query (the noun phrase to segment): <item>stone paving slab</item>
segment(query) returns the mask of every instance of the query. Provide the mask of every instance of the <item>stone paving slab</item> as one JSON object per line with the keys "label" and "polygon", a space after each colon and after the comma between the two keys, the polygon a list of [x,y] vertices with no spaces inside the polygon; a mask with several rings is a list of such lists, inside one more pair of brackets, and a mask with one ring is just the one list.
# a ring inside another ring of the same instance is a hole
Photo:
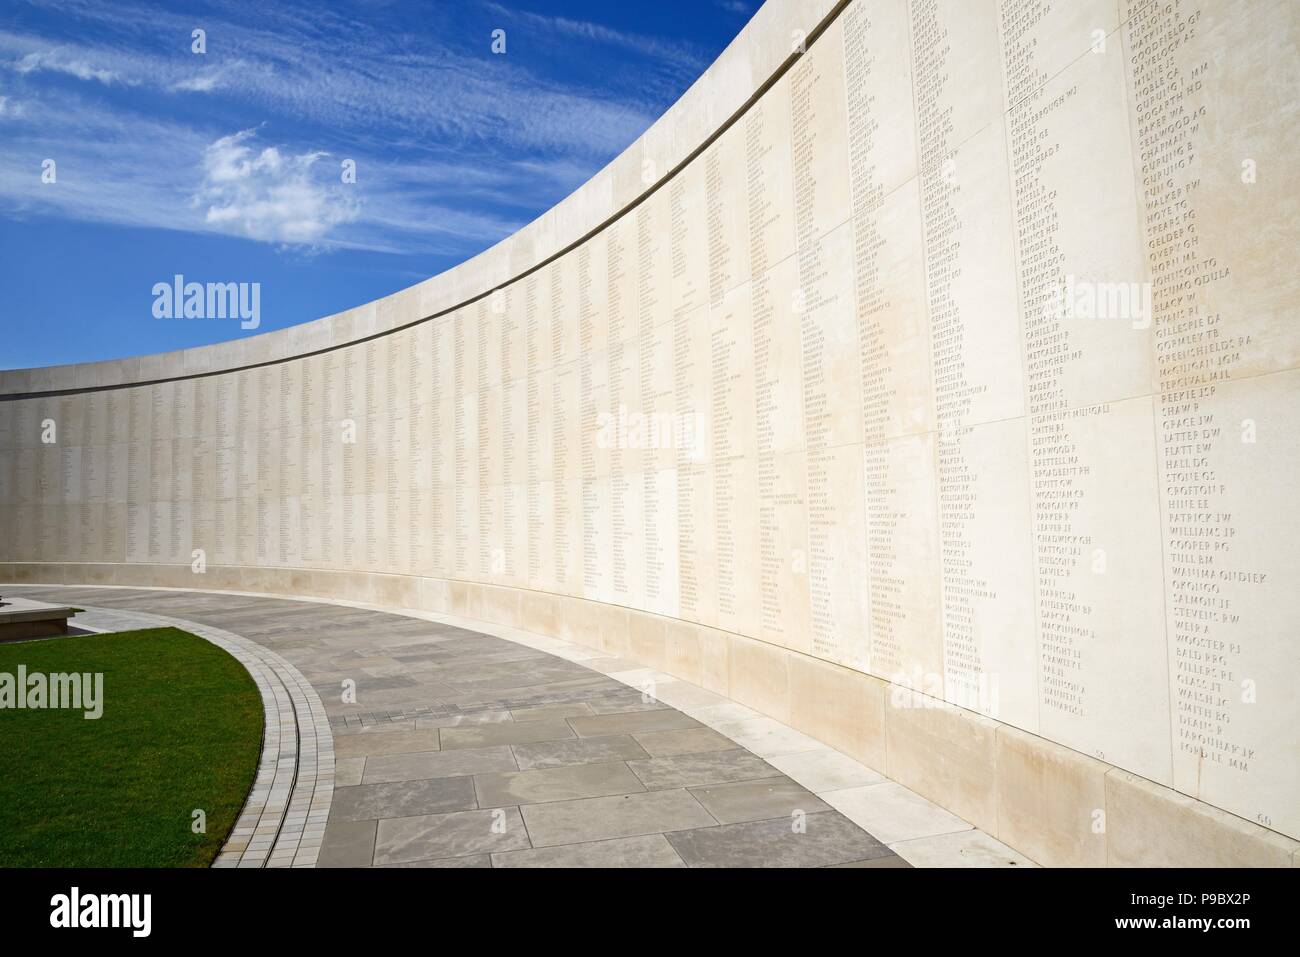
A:
{"label": "stone paving slab", "polygon": [[531,847],[519,808],[510,807],[501,809],[464,811],[379,821],[374,856],[375,865],[463,856]]}
{"label": "stone paving slab", "polygon": [[533,770],[475,775],[473,780],[479,807],[488,808],[632,793],[646,790],[625,762],[601,764],[584,764]]}
{"label": "stone paving slab", "polygon": [[350,821],[405,817],[436,812],[476,809],[479,805],[476,801],[474,779],[462,776],[344,787],[335,787],[331,819]]}
{"label": "stone paving slab", "polygon": [[610,735],[601,737],[581,738],[516,745],[512,747],[516,761],[522,770],[617,761],[625,761],[648,758],[648,754],[631,735]]}
{"label": "stone paving slab", "polygon": [[367,757],[362,779],[363,784],[373,784],[467,775],[495,771],[511,771],[519,770],[509,746],[502,745],[494,747]]}

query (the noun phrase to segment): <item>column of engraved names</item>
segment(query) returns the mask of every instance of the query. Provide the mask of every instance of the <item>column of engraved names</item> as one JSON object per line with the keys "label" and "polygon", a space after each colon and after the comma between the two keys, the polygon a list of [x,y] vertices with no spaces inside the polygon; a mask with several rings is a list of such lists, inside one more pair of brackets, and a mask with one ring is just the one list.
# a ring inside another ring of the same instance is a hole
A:
{"label": "column of engraved names", "polygon": [[527,413],[526,471],[528,536],[526,553],[527,581],[534,587],[541,586],[543,544],[540,533],[542,527],[541,464],[541,419],[539,374],[542,368],[542,332],[538,315],[539,273],[535,271],[524,279],[524,310],[525,364],[528,375],[526,393]]}
{"label": "column of engraved names", "polygon": [[954,284],[961,273],[963,226],[951,199],[957,188],[954,178],[953,108],[940,100],[949,81],[949,63],[953,38],[941,21],[937,0],[918,0],[912,11],[913,60],[928,306],[931,326],[931,355],[938,429],[939,491],[945,671],[957,681],[983,673],[973,618],[975,599],[991,597],[988,582],[972,573],[971,527],[975,517],[975,476],[961,445],[971,431],[967,423],[973,400],[985,387],[967,380],[963,353],[969,322],[954,294]]}
{"label": "column of engraved names", "polygon": [[410,574],[409,562],[412,546],[409,522],[402,519],[409,516],[409,506],[405,509],[403,499],[410,484],[403,480],[409,469],[407,461],[411,411],[407,403],[413,396],[405,389],[406,383],[398,375],[400,353],[413,351],[410,344],[411,330],[385,337],[382,356],[384,371],[384,405],[386,438],[384,460],[385,549],[380,556],[384,570],[394,573]]}
{"label": "column of engraved names", "polygon": [[867,514],[869,614],[873,671],[877,674],[894,674],[903,670],[900,634],[907,614],[901,600],[906,584],[899,570],[900,531],[904,533],[906,516],[899,508],[889,469],[889,435],[890,407],[898,399],[884,320],[892,306],[881,276],[880,252],[885,243],[874,214],[882,205],[886,192],[872,157],[881,127],[873,106],[877,97],[885,93],[875,75],[876,55],[868,42],[874,11],[864,4],[855,4],[844,15],[844,53],[850,176],[854,238],[854,283],[862,374],[864,481]]}
{"label": "column of engraved names", "polygon": [[519,438],[515,433],[514,402],[514,378],[516,373],[513,356],[519,330],[515,307],[515,288],[511,286],[495,294],[500,324],[501,414],[501,483],[502,495],[501,550],[498,573],[508,580],[514,578],[517,572],[514,563],[518,537],[521,531],[519,524],[520,515],[516,498],[519,479],[517,461]]}
{"label": "column of engraved names", "polygon": [[824,299],[819,286],[828,271],[817,234],[815,197],[818,187],[814,164],[815,134],[814,120],[820,95],[825,93],[817,67],[811,58],[805,58],[792,70],[790,86],[791,136],[797,274],[796,313],[799,319],[802,362],[803,416],[807,458],[806,504],[808,527],[808,569],[812,653],[827,660],[840,661],[841,637],[837,632],[831,576],[832,554],[830,540],[836,529],[836,504],[832,499],[830,470],[834,459],[829,440],[832,416],[830,388],[826,373],[829,363],[823,329],[817,319],[817,311],[836,307],[833,299]]}
{"label": "column of engraved names", "polygon": [[371,340],[362,347],[366,386],[365,398],[360,407],[358,421],[362,426],[364,434],[362,450],[363,456],[358,462],[358,476],[361,486],[363,525],[361,533],[363,544],[362,568],[372,571],[380,567],[380,537],[378,533],[378,520],[379,492],[386,469],[384,460],[379,453],[379,416],[383,414],[380,405],[382,393],[377,340]]}
{"label": "column of engraved names", "polygon": [[629,594],[628,559],[632,541],[627,515],[630,500],[628,476],[625,471],[626,424],[628,411],[622,403],[627,368],[626,339],[630,316],[624,314],[624,309],[632,306],[622,301],[621,285],[625,270],[625,248],[617,225],[613,224],[606,228],[607,304],[608,330],[608,375],[605,407],[607,427],[600,432],[608,438],[610,489],[610,507],[612,531],[611,580],[615,599],[625,604]]}
{"label": "column of engraved names", "polygon": [[496,558],[499,549],[492,536],[492,523],[494,472],[497,466],[490,454],[493,424],[490,415],[491,404],[489,395],[493,385],[490,373],[491,324],[489,317],[490,305],[481,299],[475,313],[477,352],[476,456],[478,488],[477,529],[478,575],[482,581],[492,580],[497,565]]}
{"label": "column of engraved names", "polygon": [[553,502],[555,579],[561,592],[568,592],[570,585],[570,508],[568,490],[569,451],[568,446],[568,407],[565,392],[572,369],[565,364],[564,335],[566,308],[560,263],[558,261],[550,267],[551,326],[553,484]]}
{"label": "column of engraved names", "polygon": [[[173,497],[176,474],[172,461],[171,424],[173,408],[168,398],[171,383],[146,388],[152,407],[148,440],[148,453],[149,457],[147,510],[149,514],[147,556],[150,562],[166,561],[167,557],[163,535],[166,530],[163,520],[163,509],[168,508]],[[48,489],[42,488],[40,502],[51,501]]]}
{"label": "column of engraved names", "polygon": [[430,555],[434,534],[430,503],[433,494],[429,484],[433,471],[429,433],[436,416],[436,404],[431,405],[431,390],[437,377],[432,335],[433,323],[426,322],[411,330],[411,345],[407,350],[404,386],[409,404],[407,423],[408,460],[407,464],[408,506],[407,520],[409,532],[411,573],[418,575],[428,575],[431,571]]}
{"label": "column of engraved names", "polygon": [[579,413],[583,575],[583,593],[592,598],[598,595],[601,576],[601,559],[598,547],[599,499],[597,485],[596,446],[599,428],[599,414],[593,371],[597,313],[592,287],[593,281],[591,243],[586,243],[579,249],[577,258],[579,307],[578,313]]}
{"label": "column of engraved names", "polygon": [[[687,238],[689,209],[684,175],[678,175],[669,184],[670,216],[670,254],[672,283],[685,291],[674,301],[672,315],[673,333],[674,438],[676,446],[680,616],[687,621],[700,621],[699,569],[697,564],[699,547],[695,525],[695,492],[697,476],[693,461],[691,443],[687,436],[688,423],[695,423],[696,410],[691,386],[696,362],[690,326],[692,319],[697,320],[695,290],[688,287]],[[693,427],[689,435],[695,439]]]}
{"label": "column of engraved names", "polygon": [[467,369],[466,325],[469,320],[464,310],[458,310],[453,321],[453,348],[454,432],[453,436],[454,452],[453,481],[454,490],[453,571],[455,578],[466,579],[470,577],[469,532],[469,496],[470,464],[468,460],[466,392],[469,373]]}
{"label": "column of engraved names", "polygon": [[636,210],[637,271],[637,307],[638,365],[641,409],[646,426],[642,433],[647,436],[643,461],[643,497],[644,591],[646,608],[658,611],[664,592],[664,544],[659,531],[660,501],[657,469],[660,428],[656,413],[660,406],[655,369],[658,332],[655,327],[659,294],[655,281],[655,262],[661,248],[658,237],[654,235],[650,203],[644,203]]}
{"label": "column of engraved names", "polygon": [[[712,448],[714,476],[714,500],[718,613],[730,618],[736,615],[736,538],[734,528],[737,518],[735,511],[737,474],[743,449],[737,439],[737,423],[732,420],[728,400],[734,385],[731,369],[735,350],[734,334],[724,325],[721,329],[711,322],[710,336]],[[708,252],[709,305],[711,310],[722,310],[732,267],[732,252],[726,238],[723,221],[723,190],[731,187],[724,183],[719,150],[715,148],[705,156],[706,217]]]}
{"label": "column of engraved names", "polygon": [[1152,285],[1152,307],[1160,388],[1158,420],[1164,490],[1168,619],[1171,647],[1176,750],[1197,760],[1248,772],[1256,753],[1232,734],[1233,705],[1241,675],[1238,660],[1249,632],[1242,621],[1251,590],[1265,584],[1268,574],[1234,559],[1234,541],[1241,531],[1232,514],[1232,488],[1215,462],[1230,442],[1239,441],[1237,423],[1226,421],[1217,407],[1221,385],[1230,381],[1250,336],[1234,334],[1229,316],[1208,311],[1201,298],[1209,288],[1229,279],[1230,267],[1219,250],[1205,248],[1194,220],[1200,161],[1197,132],[1222,120],[1195,104],[1190,95],[1209,64],[1184,65],[1184,48],[1194,32],[1190,22],[1203,16],[1204,4],[1146,5],[1135,12],[1126,30],[1132,73],[1133,101],[1142,172],[1144,223]]}
{"label": "column of engraved names", "polygon": [[1037,605],[1040,705],[1078,717],[1086,716],[1083,660],[1094,635],[1088,602],[1071,588],[1071,579],[1091,541],[1078,516],[1083,484],[1091,470],[1071,436],[1070,422],[1078,417],[1106,414],[1106,404],[1069,410],[1062,378],[1070,366],[1086,359],[1071,341],[1073,335],[1059,305],[1059,291],[1065,287],[1065,258],[1059,242],[1061,224],[1054,191],[1043,179],[1044,166],[1068,144],[1050,137],[1049,121],[1078,95],[1077,85],[1049,95],[1043,86],[1049,78],[1036,63],[1034,31],[1054,10],[1035,0],[1007,0],[1002,5],[1004,68],[1011,107],[1008,118],[1020,294],[1028,400]]}

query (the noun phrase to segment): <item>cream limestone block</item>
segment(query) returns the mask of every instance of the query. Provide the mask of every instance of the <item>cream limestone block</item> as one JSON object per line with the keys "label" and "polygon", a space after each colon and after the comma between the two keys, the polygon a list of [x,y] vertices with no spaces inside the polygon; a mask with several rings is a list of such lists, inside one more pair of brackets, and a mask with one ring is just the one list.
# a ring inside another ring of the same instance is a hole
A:
{"label": "cream limestone block", "polygon": [[997,729],[996,779],[997,783],[997,837],[1044,866],[1098,867],[1107,865],[1106,764],[1026,732],[1003,725]]}
{"label": "cream limestone block", "polygon": [[729,697],[731,677],[730,670],[730,636],[726,633],[713,628],[702,627],[698,629],[701,651],[702,686],[707,690]]}
{"label": "cream limestone block", "polygon": [[839,750],[872,768],[884,769],[886,762],[886,743],[885,684],[877,679],[804,655],[792,653],[789,657],[790,722],[793,727]]}
{"label": "cream limestone block", "polygon": [[600,646],[613,656],[624,657],[628,655],[629,634],[630,630],[629,613],[627,609],[600,603],[591,603],[595,611],[600,633]]}
{"label": "cream limestone block", "polygon": [[[699,626],[669,618],[655,617],[663,631],[665,651],[663,669],[683,680],[702,687],[706,685],[705,671],[706,667],[702,630]],[[720,669],[725,680],[725,666]]]}
{"label": "cream limestone block", "polygon": [[420,608],[429,611],[444,613],[448,612],[450,608],[450,597],[451,585],[446,580],[434,578],[423,578],[421,582]]}
{"label": "cream limestone block", "polygon": [[469,583],[466,590],[467,616],[479,621],[486,620],[486,603],[485,586],[478,583]]}
{"label": "cream limestone block", "polygon": [[729,683],[727,695],[737,701],[784,723],[790,720],[790,653],[783,649],[737,635],[730,635],[728,639],[728,665]]}
{"label": "cream limestone block", "polygon": [[564,603],[563,633],[559,636],[589,647],[604,648],[599,605],[582,599],[568,598]]}
{"label": "cream limestone block", "polygon": [[627,655],[633,661],[676,675],[676,671],[670,666],[667,642],[668,619],[631,610],[628,614],[628,636],[626,645]]}
{"label": "cream limestone block", "polygon": [[937,438],[933,433],[898,438],[863,450],[866,497],[867,551],[871,672],[881,678],[906,685],[918,685],[925,675],[943,673],[943,652],[941,618],[939,533],[936,479],[937,471]]}
{"label": "cream limestone block", "polygon": [[516,627],[521,627],[520,592],[515,588],[492,586],[482,586],[482,616],[484,620]]}
{"label": "cream limestone block", "polygon": [[377,575],[372,578],[371,598],[377,603],[391,607],[408,608],[417,606],[418,598],[418,585],[415,579],[406,576],[394,575]]}
{"label": "cream limestone block", "polygon": [[1039,733],[1095,757],[1139,772],[1150,779],[1170,782],[1169,716],[1169,666],[1164,634],[1159,516],[1151,505],[1157,498],[1152,400],[1148,397],[1031,418],[1030,431],[1035,463],[1033,485],[1037,594]]}
{"label": "cream limestone block", "polygon": [[1107,845],[1109,866],[1130,867],[1289,867],[1300,844],[1294,840],[1119,769],[1112,769],[1106,776]]}
{"label": "cream limestone block", "polygon": [[980,828],[992,831],[997,828],[997,722],[903,687],[890,685],[884,713],[884,723],[887,734],[887,762],[883,767],[888,776],[949,809]]}
{"label": "cream limestone block", "polygon": [[944,653],[943,696],[947,701],[1029,730],[1037,727],[1039,700],[1036,684],[1036,639],[1033,623],[1033,573],[1029,507],[1025,494],[1030,481],[1023,421],[1014,419],[941,434],[938,441]]}
{"label": "cream limestone block", "polygon": [[[1300,724],[1295,720],[1293,685],[1295,669],[1295,582],[1300,564],[1300,532],[1291,477],[1300,469],[1300,444],[1294,427],[1300,371],[1285,372],[1217,383],[1208,394],[1178,413],[1170,403],[1162,424],[1167,439],[1162,474],[1166,543],[1165,572],[1174,750],[1174,787],[1290,836],[1300,835],[1300,807],[1294,797],[1300,787]],[[1253,422],[1254,442],[1242,424]]]}

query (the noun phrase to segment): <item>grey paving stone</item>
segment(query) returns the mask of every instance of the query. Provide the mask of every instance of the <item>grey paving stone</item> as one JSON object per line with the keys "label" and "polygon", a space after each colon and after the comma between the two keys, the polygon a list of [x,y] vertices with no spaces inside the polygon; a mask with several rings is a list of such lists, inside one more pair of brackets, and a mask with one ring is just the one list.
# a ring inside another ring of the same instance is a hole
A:
{"label": "grey paving stone", "polygon": [[335,755],[341,758],[404,753],[439,751],[439,731],[435,729],[403,731],[377,731],[339,736],[335,740]]}
{"label": "grey paving stone", "polygon": [[829,806],[798,784],[784,776],[753,781],[746,781],[692,788],[691,793],[720,823],[725,824],[780,818],[789,820],[797,812],[808,814],[830,810]]}
{"label": "grey paving stone", "polygon": [[509,746],[490,748],[391,755],[368,757],[362,779],[362,784],[372,784],[467,775],[495,771],[518,770]]}
{"label": "grey paving stone", "polygon": [[415,719],[416,727],[421,730],[425,730],[433,728],[447,728],[509,722],[513,720],[510,710],[490,710],[474,712],[460,712],[452,714],[433,716],[421,716]]}
{"label": "grey paving stone", "polygon": [[[527,805],[521,808],[533,845],[537,847],[585,842],[710,826],[716,823],[710,814],[685,789]],[[868,856],[858,853],[855,858]]]}
{"label": "grey paving stone", "polygon": [[588,704],[582,701],[570,703],[565,703],[515,709],[510,711],[515,721],[526,721],[548,719],[561,719],[571,717],[591,715],[593,712]]}
{"label": "grey paving stone", "polygon": [[803,820],[804,832],[796,832],[792,820],[779,819],[676,831],[666,836],[686,864],[695,867],[815,867],[891,856],[893,852],[836,811],[808,814]]}
{"label": "grey paving stone", "polygon": [[379,677],[368,675],[358,668],[357,673],[353,676],[356,682],[358,698],[377,691],[383,691],[416,687],[417,682],[410,677],[400,676]]}
{"label": "grey paving stone", "polygon": [[405,862],[385,865],[385,867],[398,868],[489,868],[493,867],[490,855],[483,854],[460,857]]}
{"label": "grey paving stone", "polygon": [[317,864],[318,867],[354,867],[369,866],[372,862],[376,836],[376,821],[331,821],[326,827]]}
{"label": "grey paving stone", "polygon": [[594,714],[611,714],[669,710],[668,706],[654,699],[646,701],[638,691],[625,694],[616,694],[591,698],[586,701]]}
{"label": "grey paving stone", "polygon": [[477,808],[473,778],[460,776],[335,788],[329,820],[364,820],[413,816]]}
{"label": "grey paving stone", "polygon": [[552,719],[543,721],[513,722],[444,728],[440,731],[443,751],[556,740],[574,737],[574,733],[564,719]]}
{"label": "grey paving stone", "polygon": [[635,739],[651,757],[664,757],[686,754],[730,750],[734,750],[737,746],[732,740],[707,727],[671,731],[643,732],[634,735]]}
{"label": "grey paving stone", "polygon": [[586,737],[601,735],[673,730],[702,727],[699,723],[681,713],[668,709],[635,712],[607,714],[570,718],[568,722],[579,736]]}
{"label": "grey paving stone", "polygon": [[416,731],[417,727],[415,719],[401,721],[387,722],[383,724],[353,725],[343,725],[333,726],[331,729],[336,739],[341,736],[353,734],[368,733],[406,731]]}
{"label": "grey paving stone", "polygon": [[666,757],[629,761],[629,766],[647,788],[652,790],[691,787],[770,778],[780,774],[766,762],[742,748],[733,750],[674,755]]}
{"label": "grey paving stone", "polygon": [[649,835],[551,847],[527,849],[492,854],[492,865],[498,868],[684,868],[685,864],[662,834]]}
{"label": "grey paving stone", "polygon": [[591,738],[573,738],[564,740],[533,743],[513,746],[514,755],[520,768],[526,770],[542,768],[648,758],[647,754],[632,736],[624,735],[611,735]]}
{"label": "grey paving stone", "polygon": [[365,761],[364,756],[354,758],[345,758],[336,760],[335,773],[335,786],[340,787],[362,784],[362,777]]}
{"label": "grey paving stone", "polygon": [[828,867],[839,868],[912,868],[911,864],[895,853],[890,856],[873,859],[828,865]]}
{"label": "grey paving stone", "polygon": [[638,778],[622,762],[603,764],[584,764],[533,770],[475,775],[473,780],[479,806],[486,808],[641,792],[645,790]]}
{"label": "grey paving stone", "polygon": [[489,810],[475,810],[378,821],[374,860],[377,865],[446,858],[511,850],[530,846],[528,834],[518,808],[504,808]]}

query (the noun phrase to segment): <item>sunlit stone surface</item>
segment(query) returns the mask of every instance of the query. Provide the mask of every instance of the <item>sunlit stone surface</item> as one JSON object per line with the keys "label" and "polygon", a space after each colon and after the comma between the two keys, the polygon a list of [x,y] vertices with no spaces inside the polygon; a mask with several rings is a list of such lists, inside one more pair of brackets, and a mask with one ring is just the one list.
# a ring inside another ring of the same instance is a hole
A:
{"label": "sunlit stone surface", "polygon": [[[1135,863],[1133,847],[1108,849],[1095,812],[1136,793],[1117,768],[1160,786],[1124,822],[1221,809],[1280,835],[1300,836],[1300,720],[1296,703],[1300,351],[1295,98],[1300,7],[1286,0],[1143,2],[1136,0],[859,0],[848,5],[760,98],[640,204],[646,167],[663,175],[715,132],[785,60],[794,30],[814,31],[830,4],[772,1],[678,106],[612,166],[550,214],[465,266],[390,298],[302,328],[181,354],[0,377],[0,561],[0,579],[136,581],[363,596],[448,608],[613,646],[798,724],[972,819],[1043,862]],[[961,707],[926,715],[909,688]],[[932,754],[953,748],[942,775]],[[808,671],[809,657],[843,667]]]}

